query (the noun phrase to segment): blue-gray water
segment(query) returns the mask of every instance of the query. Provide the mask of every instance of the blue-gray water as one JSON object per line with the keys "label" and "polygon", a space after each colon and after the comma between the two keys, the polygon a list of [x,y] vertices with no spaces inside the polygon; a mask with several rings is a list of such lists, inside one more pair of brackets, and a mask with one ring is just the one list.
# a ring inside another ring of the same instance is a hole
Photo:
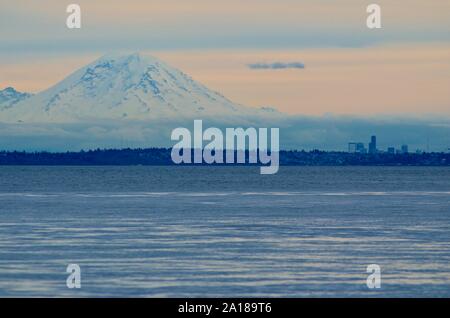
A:
{"label": "blue-gray water", "polygon": [[[276,176],[261,176],[257,167],[0,167],[0,296],[155,296],[206,297],[221,296],[342,297],[346,296],[411,297],[450,297],[450,168],[377,167],[282,167]],[[366,266],[378,263],[382,271],[382,289],[369,290],[366,284]],[[71,262],[81,266],[81,289],[75,290],[66,288],[66,268]]]}

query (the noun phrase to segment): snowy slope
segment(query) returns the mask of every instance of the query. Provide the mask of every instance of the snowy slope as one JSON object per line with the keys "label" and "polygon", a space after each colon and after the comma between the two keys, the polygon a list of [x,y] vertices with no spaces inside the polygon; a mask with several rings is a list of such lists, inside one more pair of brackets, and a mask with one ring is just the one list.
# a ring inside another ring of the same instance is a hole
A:
{"label": "snowy slope", "polygon": [[8,87],[3,90],[0,90],[0,111],[7,109],[12,107],[18,103],[32,96],[31,94],[16,91],[13,87]]}
{"label": "snowy slope", "polygon": [[12,107],[0,111],[0,121],[7,122],[78,122],[101,119],[128,120],[172,119],[246,117],[265,112],[235,104],[220,94],[212,91],[177,69],[173,68],[156,58],[136,53],[129,55],[107,55],[80,69],[56,85],[27,99],[18,102]]}

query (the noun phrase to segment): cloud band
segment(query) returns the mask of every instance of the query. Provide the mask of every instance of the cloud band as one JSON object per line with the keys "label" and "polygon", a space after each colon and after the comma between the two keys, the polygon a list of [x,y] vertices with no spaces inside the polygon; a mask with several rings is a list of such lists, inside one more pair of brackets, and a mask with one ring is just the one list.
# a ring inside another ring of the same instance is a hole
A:
{"label": "cloud band", "polygon": [[287,63],[279,62],[276,62],[272,63],[258,63],[248,64],[249,69],[260,70],[270,70],[289,69],[304,69],[305,67],[304,63],[300,62],[291,62]]}

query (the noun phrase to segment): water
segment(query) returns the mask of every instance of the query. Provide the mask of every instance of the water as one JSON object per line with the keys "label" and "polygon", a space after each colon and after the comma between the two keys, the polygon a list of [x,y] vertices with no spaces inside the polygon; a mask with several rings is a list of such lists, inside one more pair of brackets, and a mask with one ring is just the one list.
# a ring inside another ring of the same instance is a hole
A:
{"label": "water", "polygon": [[[272,176],[261,176],[257,167],[0,167],[0,296],[83,296],[212,297],[216,296],[283,297],[419,297],[450,297],[450,168],[377,167],[281,167],[279,174]],[[377,263],[382,269],[382,289],[371,290],[366,287],[366,266]],[[82,288],[75,290],[66,288],[66,266],[72,263],[80,264]]]}

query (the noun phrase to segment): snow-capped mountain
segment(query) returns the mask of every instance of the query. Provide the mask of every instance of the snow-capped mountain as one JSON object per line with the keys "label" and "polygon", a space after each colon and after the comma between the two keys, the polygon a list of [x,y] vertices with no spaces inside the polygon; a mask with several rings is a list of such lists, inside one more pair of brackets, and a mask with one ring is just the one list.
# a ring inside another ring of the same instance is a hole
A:
{"label": "snow-capped mountain", "polygon": [[4,108],[0,113],[0,121],[7,122],[78,122],[101,119],[128,120],[215,118],[240,117],[264,113],[264,111],[245,107],[232,102],[220,94],[212,91],[180,71],[153,57],[136,53],[129,55],[107,55],[82,68],[47,90],[25,99],[16,99],[14,107]]}
{"label": "snow-capped mountain", "polygon": [[31,94],[17,91],[13,88],[12,87],[8,87],[3,90],[0,90],[0,111],[7,109],[12,107],[19,102],[24,100],[27,99],[32,96]]}

